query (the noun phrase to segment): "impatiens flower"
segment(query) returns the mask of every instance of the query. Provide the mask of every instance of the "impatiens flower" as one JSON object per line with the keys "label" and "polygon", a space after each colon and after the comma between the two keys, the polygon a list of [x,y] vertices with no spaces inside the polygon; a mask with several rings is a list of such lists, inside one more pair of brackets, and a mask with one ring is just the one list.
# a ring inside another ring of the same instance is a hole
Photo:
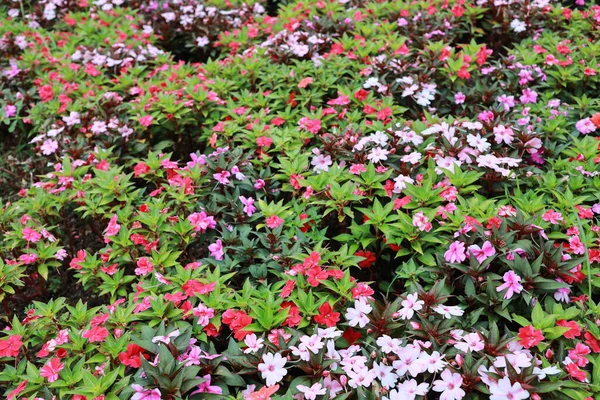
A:
{"label": "impatiens flower", "polygon": [[199,393],[201,393],[222,394],[222,389],[218,386],[211,386],[211,375],[207,374],[202,377],[205,381],[198,385],[198,389],[190,393],[190,395],[193,395]]}
{"label": "impatiens flower", "polygon": [[463,336],[461,342],[455,344],[454,347],[466,353],[469,351],[474,352],[483,350],[485,347],[485,342],[478,333],[474,332],[475,333],[470,333]]}
{"label": "impatiens flower", "polygon": [[147,127],[151,125],[153,121],[153,117],[148,115],[147,115],[140,118],[139,121],[142,126]]}
{"label": "impatiens flower", "polygon": [[324,302],[319,308],[319,314],[314,317],[314,321],[320,324],[324,324],[328,327],[334,327],[340,319],[340,313],[334,311],[329,303],[330,302]]}
{"label": "impatiens flower", "polygon": [[275,229],[279,227],[284,221],[283,219],[275,215],[273,215],[266,218],[266,220],[267,227],[269,227],[271,229]]}
{"label": "impatiens flower", "polygon": [[368,268],[372,266],[376,261],[377,260],[375,255],[376,254],[370,251],[360,250],[355,253],[355,256],[362,257],[366,258],[358,263],[359,268]]}
{"label": "impatiens flower", "polygon": [[463,104],[466,98],[466,96],[461,92],[459,92],[454,95],[455,104]]}
{"label": "impatiens flower", "polygon": [[450,263],[460,263],[466,260],[465,246],[463,242],[455,241],[450,245],[449,250],[446,251],[444,255],[446,261]]}
{"label": "impatiens flower", "polygon": [[418,294],[416,293],[406,295],[406,299],[401,302],[401,308],[398,312],[399,315],[403,320],[410,319],[413,317],[415,311],[420,311],[423,307],[424,301],[418,299]]}
{"label": "impatiens flower", "polygon": [[313,157],[313,158],[311,162],[311,165],[313,165],[313,171],[317,173],[319,173],[323,171],[327,171],[329,170],[329,166],[333,165],[332,164],[331,156],[327,155],[326,156],[322,154],[318,154]]}
{"label": "impatiens flower", "polygon": [[596,131],[596,126],[589,117],[584,119],[580,120],[576,123],[576,128],[580,133],[585,134],[591,133],[595,131]]}
{"label": "impatiens flower", "polygon": [[445,369],[440,376],[442,380],[437,380],[433,382],[433,386],[432,390],[440,393],[440,400],[460,400],[466,395],[465,391],[461,389],[463,379],[461,375],[457,373],[453,373],[450,369]]}
{"label": "impatiens flower", "polygon": [[456,306],[439,305],[431,309],[436,312],[444,316],[444,318],[449,319],[453,316],[461,316],[464,314],[464,310],[463,310],[457,306]]}
{"label": "impatiens flower", "polygon": [[557,224],[561,221],[563,220],[562,214],[553,210],[548,210],[542,215],[542,219],[547,222],[549,222],[553,224]]}
{"label": "impatiens flower", "polygon": [[140,368],[142,364],[141,357],[143,357],[147,360],[151,357],[143,351],[146,350],[136,344],[127,344],[127,351],[119,354],[119,359],[123,365],[129,366],[135,368]]}
{"label": "impatiens flower", "polygon": [[372,307],[364,300],[360,299],[355,301],[354,308],[351,307],[347,309],[345,316],[348,321],[348,324],[352,327],[358,326],[363,329],[369,322],[368,314],[372,311]]}
{"label": "impatiens flower", "polygon": [[299,391],[303,393],[306,400],[315,400],[317,396],[322,395],[324,395],[327,391],[328,390],[319,383],[318,382],[309,387],[303,385],[299,385],[296,387]]}
{"label": "impatiens flower", "polygon": [[239,196],[240,203],[241,202],[244,206],[244,211],[250,218],[256,210],[256,208],[254,205],[255,200],[251,197],[247,198],[243,196]]}
{"label": "impatiens flower", "polygon": [[519,294],[523,290],[523,286],[521,284],[522,278],[512,271],[508,271],[503,275],[503,279],[505,283],[496,288],[496,291],[499,292],[506,289],[507,290],[504,296],[505,299],[510,299],[514,293]]}
{"label": "impatiens flower", "polygon": [[490,385],[490,400],[504,400],[508,399],[515,400],[523,400],[529,398],[530,394],[523,388],[519,382],[511,383],[510,378],[506,376],[498,380],[497,384]]}
{"label": "impatiens flower", "polygon": [[421,212],[417,212],[413,217],[412,221],[412,225],[416,227],[421,231],[429,232],[432,228],[432,225],[427,217]]}
{"label": "impatiens flower", "polygon": [[17,357],[19,353],[21,347],[23,343],[21,340],[21,335],[12,335],[5,339],[0,341],[0,357]]}
{"label": "impatiens flower", "polygon": [[7,400],[15,400],[20,393],[24,391],[27,385],[28,381],[29,380],[25,380],[21,382],[20,382],[18,386],[15,389],[8,393],[7,398]]}
{"label": "impatiens flower", "polygon": [[59,372],[64,368],[64,363],[61,362],[60,358],[54,357],[48,361],[40,370],[40,375],[48,380],[48,382],[53,382],[57,380],[59,376]]}
{"label": "impatiens flower", "polygon": [[217,260],[223,260],[224,256],[224,251],[223,247],[222,242],[219,238],[215,243],[211,244],[208,247],[209,252],[210,250],[210,255],[216,259]]}
{"label": "impatiens flower", "polygon": [[136,275],[141,276],[145,276],[153,272],[153,266],[152,262],[147,258],[149,257],[141,257],[137,262],[137,267],[134,271]]}
{"label": "impatiens flower", "polygon": [[193,309],[193,313],[194,317],[198,318],[197,323],[202,326],[206,326],[210,323],[210,319],[214,317],[215,314],[214,309],[208,307],[201,303]]}
{"label": "impatiens flower", "polygon": [[486,241],[480,248],[478,245],[472,245],[468,247],[468,252],[473,254],[479,263],[481,263],[486,260],[486,258],[490,257],[496,254],[495,248],[490,241]]}
{"label": "impatiens flower", "polygon": [[44,141],[44,142],[40,148],[42,150],[42,154],[45,155],[50,155],[54,153],[55,153],[58,148],[58,141],[49,139]]}
{"label": "impatiens flower", "polygon": [[574,321],[558,320],[556,323],[557,326],[571,328],[566,332],[562,335],[568,339],[573,339],[580,336],[581,334],[581,329],[579,325]]}
{"label": "impatiens flower", "polygon": [[108,225],[104,232],[104,235],[108,237],[113,236],[115,236],[119,231],[121,226],[117,222],[117,215],[113,215],[110,220]]}
{"label": "impatiens flower", "polygon": [[24,229],[23,229],[22,233],[23,239],[27,240],[29,242],[36,243],[41,239],[42,235],[33,229],[28,227]]}
{"label": "impatiens flower", "polygon": [[86,338],[92,343],[105,341],[109,333],[107,329],[104,327],[99,326],[95,326],[91,328],[91,329],[83,331],[82,336],[82,337]]}
{"label": "impatiens flower", "polygon": [[141,385],[137,384],[132,384],[131,387],[136,393],[131,397],[131,400],[162,400],[162,395],[159,389],[155,388],[156,389],[144,389]]}
{"label": "impatiens flower", "polygon": [[541,342],[544,338],[541,330],[536,330],[532,325],[528,325],[528,326],[520,328],[519,331],[518,338],[520,339],[520,343],[526,348],[530,348],[535,346]]}
{"label": "impatiens flower", "polygon": [[271,353],[267,353],[263,355],[263,362],[258,364],[258,370],[262,373],[262,378],[266,380],[267,387],[273,385],[279,382],[287,374],[287,370],[285,369],[286,361],[288,361],[278,353],[273,354]]}
{"label": "impatiens flower", "polygon": [[[262,387],[259,391],[246,394],[244,394],[244,400],[271,400],[271,395],[277,392],[280,386],[278,384],[273,386],[266,386]],[[249,385],[253,387],[256,385]]]}
{"label": "impatiens flower", "polygon": [[258,352],[258,351],[265,346],[263,344],[265,339],[259,338],[254,334],[250,334],[245,337],[244,341],[247,347],[244,351],[245,354],[254,353]]}
{"label": "impatiens flower", "polygon": [[203,211],[199,213],[193,213],[189,215],[187,219],[193,226],[194,231],[199,232],[204,232],[208,229],[214,229],[216,226],[216,222],[213,216],[209,216],[206,212]]}

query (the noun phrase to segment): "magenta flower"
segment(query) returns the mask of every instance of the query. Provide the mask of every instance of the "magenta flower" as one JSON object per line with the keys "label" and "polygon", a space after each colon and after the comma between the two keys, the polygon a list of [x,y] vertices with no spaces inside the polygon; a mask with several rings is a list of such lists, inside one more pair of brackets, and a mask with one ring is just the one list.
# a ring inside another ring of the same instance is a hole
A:
{"label": "magenta flower", "polygon": [[239,196],[239,200],[241,201],[244,206],[244,211],[250,218],[256,210],[256,208],[254,205],[255,200],[253,198],[249,197],[247,198],[243,196]]}
{"label": "magenta flower", "polygon": [[486,241],[481,248],[477,245],[473,245],[469,246],[468,251],[473,254],[480,264],[488,257],[490,257],[496,254],[495,248],[493,246],[490,241]]}
{"label": "magenta flower", "polygon": [[267,226],[272,229],[275,229],[281,225],[284,221],[283,219],[275,215],[272,215],[266,219]]}
{"label": "magenta flower", "polygon": [[193,229],[197,232],[204,232],[208,229],[214,229],[216,226],[216,222],[213,216],[209,216],[206,212],[203,211],[199,213],[193,213],[188,216],[188,221],[193,225]]}
{"label": "magenta flower", "polygon": [[53,382],[57,380],[59,376],[59,372],[64,368],[64,363],[61,363],[60,358],[54,357],[47,362],[40,370],[40,374],[42,377],[47,378],[48,382]]}
{"label": "magenta flower", "polygon": [[42,235],[33,229],[28,227],[22,230],[23,239],[27,240],[29,242],[35,243],[39,241],[40,240]]}
{"label": "magenta flower", "polygon": [[33,253],[27,253],[29,254],[24,254],[19,257],[20,261],[21,261],[25,264],[32,264],[36,262],[38,257],[37,254]]}
{"label": "magenta flower", "polygon": [[459,263],[463,262],[466,258],[465,247],[464,243],[459,241],[455,241],[450,245],[449,250],[446,251],[444,255],[446,261],[452,263]]}
{"label": "magenta flower", "polygon": [[213,257],[217,260],[223,260],[224,254],[224,252],[221,240],[219,239],[214,243],[208,246],[208,248],[212,257]]}
{"label": "magenta flower", "polygon": [[192,395],[199,393],[223,394],[222,393],[222,389],[218,386],[212,386],[210,385],[211,381],[211,376],[209,375],[204,375],[202,378],[206,380],[198,386],[198,390],[195,391],[190,394]]}
{"label": "magenta flower", "polygon": [[507,290],[504,296],[505,299],[510,299],[514,293],[519,294],[523,290],[523,286],[521,284],[522,278],[512,271],[508,271],[503,275],[503,279],[505,283],[496,288],[496,291],[499,292],[506,289]]}
{"label": "magenta flower", "polygon": [[213,178],[214,178],[220,183],[224,185],[226,185],[230,183],[229,176],[230,178],[231,174],[229,171],[221,171],[223,172],[213,174]]}
{"label": "magenta flower", "polygon": [[113,215],[113,216],[110,220],[108,225],[104,232],[105,236],[109,237],[111,236],[115,236],[119,231],[121,226],[117,222],[117,215]]}
{"label": "magenta flower", "polygon": [[139,121],[142,126],[147,127],[151,125],[154,117],[147,115],[140,118]]}
{"label": "magenta flower", "polygon": [[131,400],[161,400],[162,396],[160,390],[155,388],[156,389],[144,389],[141,385],[137,384],[132,384],[132,389],[136,392],[131,398]]}

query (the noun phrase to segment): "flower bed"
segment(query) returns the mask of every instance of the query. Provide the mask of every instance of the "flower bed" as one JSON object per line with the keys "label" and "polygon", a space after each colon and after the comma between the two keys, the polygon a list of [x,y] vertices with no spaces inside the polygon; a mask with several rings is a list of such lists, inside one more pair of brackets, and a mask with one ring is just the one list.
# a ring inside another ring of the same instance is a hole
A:
{"label": "flower bed", "polygon": [[373,0],[238,1],[208,0],[44,0],[37,2],[0,1],[0,94],[0,329],[0,388],[7,399],[419,399],[585,399],[600,395],[600,225],[599,65],[600,7],[581,1],[430,0],[386,2]]}

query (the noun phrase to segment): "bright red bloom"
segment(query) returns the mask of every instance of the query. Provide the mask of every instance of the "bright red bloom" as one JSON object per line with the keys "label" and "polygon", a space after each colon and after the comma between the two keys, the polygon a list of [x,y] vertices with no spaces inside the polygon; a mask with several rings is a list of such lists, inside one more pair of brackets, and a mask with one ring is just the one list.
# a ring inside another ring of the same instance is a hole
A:
{"label": "bright red bloom", "polygon": [[286,320],[281,325],[284,326],[295,327],[299,325],[302,319],[299,307],[292,302],[283,302],[281,305],[282,310],[288,307],[289,311]]}
{"label": "bright red bloom", "polygon": [[146,350],[136,344],[128,344],[127,351],[119,354],[119,359],[123,365],[129,366],[134,368],[138,368],[142,366],[141,357],[143,357],[147,360],[151,357],[143,351]]}
{"label": "bright red bloom", "polygon": [[351,328],[347,328],[344,332],[342,336],[348,343],[349,345],[353,345],[356,341],[362,337],[361,333]]}
{"label": "bright red bloom", "polygon": [[585,332],[584,336],[585,340],[585,343],[591,348],[594,353],[600,353],[600,344],[599,342],[594,335],[590,332]]}
{"label": "bright red bloom", "polygon": [[522,345],[526,348],[530,348],[535,346],[541,342],[544,338],[541,330],[535,330],[533,326],[530,325],[525,327],[520,328],[518,336],[520,340]]}
{"label": "bright red bloom", "polygon": [[557,326],[568,327],[570,328],[570,330],[564,333],[563,336],[568,339],[572,339],[581,335],[581,330],[578,324],[574,321],[558,320],[556,324]]}
{"label": "bright red bloom", "polygon": [[20,349],[22,345],[21,336],[19,335],[11,335],[8,339],[0,340],[0,357],[14,357],[18,356]]}
{"label": "bright red bloom", "polygon": [[318,286],[320,283],[320,281],[326,280],[329,276],[327,272],[317,265],[309,269],[306,273],[307,279],[309,284],[314,287]]}
{"label": "bright red bloom", "polygon": [[358,265],[361,268],[367,268],[371,267],[376,260],[376,258],[375,253],[371,252],[371,251],[360,250],[355,253],[355,256],[363,257],[366,259],[359,262]]}
{"label": "bright red bloom", "polygon": [[222,323],[229,325],[230,329],[234,332],[234,336],[237,340],[241,340],[247,335],[251,333],[251,332],[241,330],[252,323],[252,318],[242,311],[238,311],[231,309],[227,309],[222,315]]}
{"label": "bright red bloom", "polygon": [[334,311],[329,303],[325,302],[324,304],[319,307],[319,315],[314,316],[315,322],[326,325],[327,327],[331,327],[335,326],[340,319],[340,313]]}

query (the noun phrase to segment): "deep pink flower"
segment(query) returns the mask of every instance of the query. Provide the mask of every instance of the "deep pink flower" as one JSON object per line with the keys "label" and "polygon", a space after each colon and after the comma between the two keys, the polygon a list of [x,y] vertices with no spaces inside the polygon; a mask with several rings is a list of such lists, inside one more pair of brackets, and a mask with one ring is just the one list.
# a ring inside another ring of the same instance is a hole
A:
{"label": "deep pink flower", "polygon": [[151,125],[153,121],[153,117],[149,115],[147,115],[140,118],[139,121],[142,126],[147,127]]}
{"label": "deep pink flower", "polygon": [[45,378],[47,378],[48,382],[53,382],[57,380],[59,376],[59,372],[64,368],[64,363],[61,363],[59,358],[54,357],[45,364],[40,370],[40,375]]}
{"label": "deep pink flower", "polygon": [[219,239],[214,243],[208,246],[208,248],[212,257],[213,257],[217,260],[223,260],[224,254],[223,246],[222,245],[222,241]]}
{"label": "deep pink flower", "polygon": [[266,220],[267,226],[272,229],[275,229],[279,227],[284,221],[283,219],[275,215],[273,215],[265,219]]}
{"label": "deep pink flower", "polygon": [[496,288],[497,292],[507,289],[507,290],[504,296],[505,299],[510,299],[514,293],[518,294],[524,289],[520,282],[523,279],[512,271],[509,271],[504,274],[503,279],[505,283]]}
{"label": "deep pink flower", "polygon": [[487,258],[492,256],[496,254],[495,248],[493,246],[490,241],[486,241],[481,248],[477,245],[473,245],[469,246],[468,251],[473,254],[480,264]]}

